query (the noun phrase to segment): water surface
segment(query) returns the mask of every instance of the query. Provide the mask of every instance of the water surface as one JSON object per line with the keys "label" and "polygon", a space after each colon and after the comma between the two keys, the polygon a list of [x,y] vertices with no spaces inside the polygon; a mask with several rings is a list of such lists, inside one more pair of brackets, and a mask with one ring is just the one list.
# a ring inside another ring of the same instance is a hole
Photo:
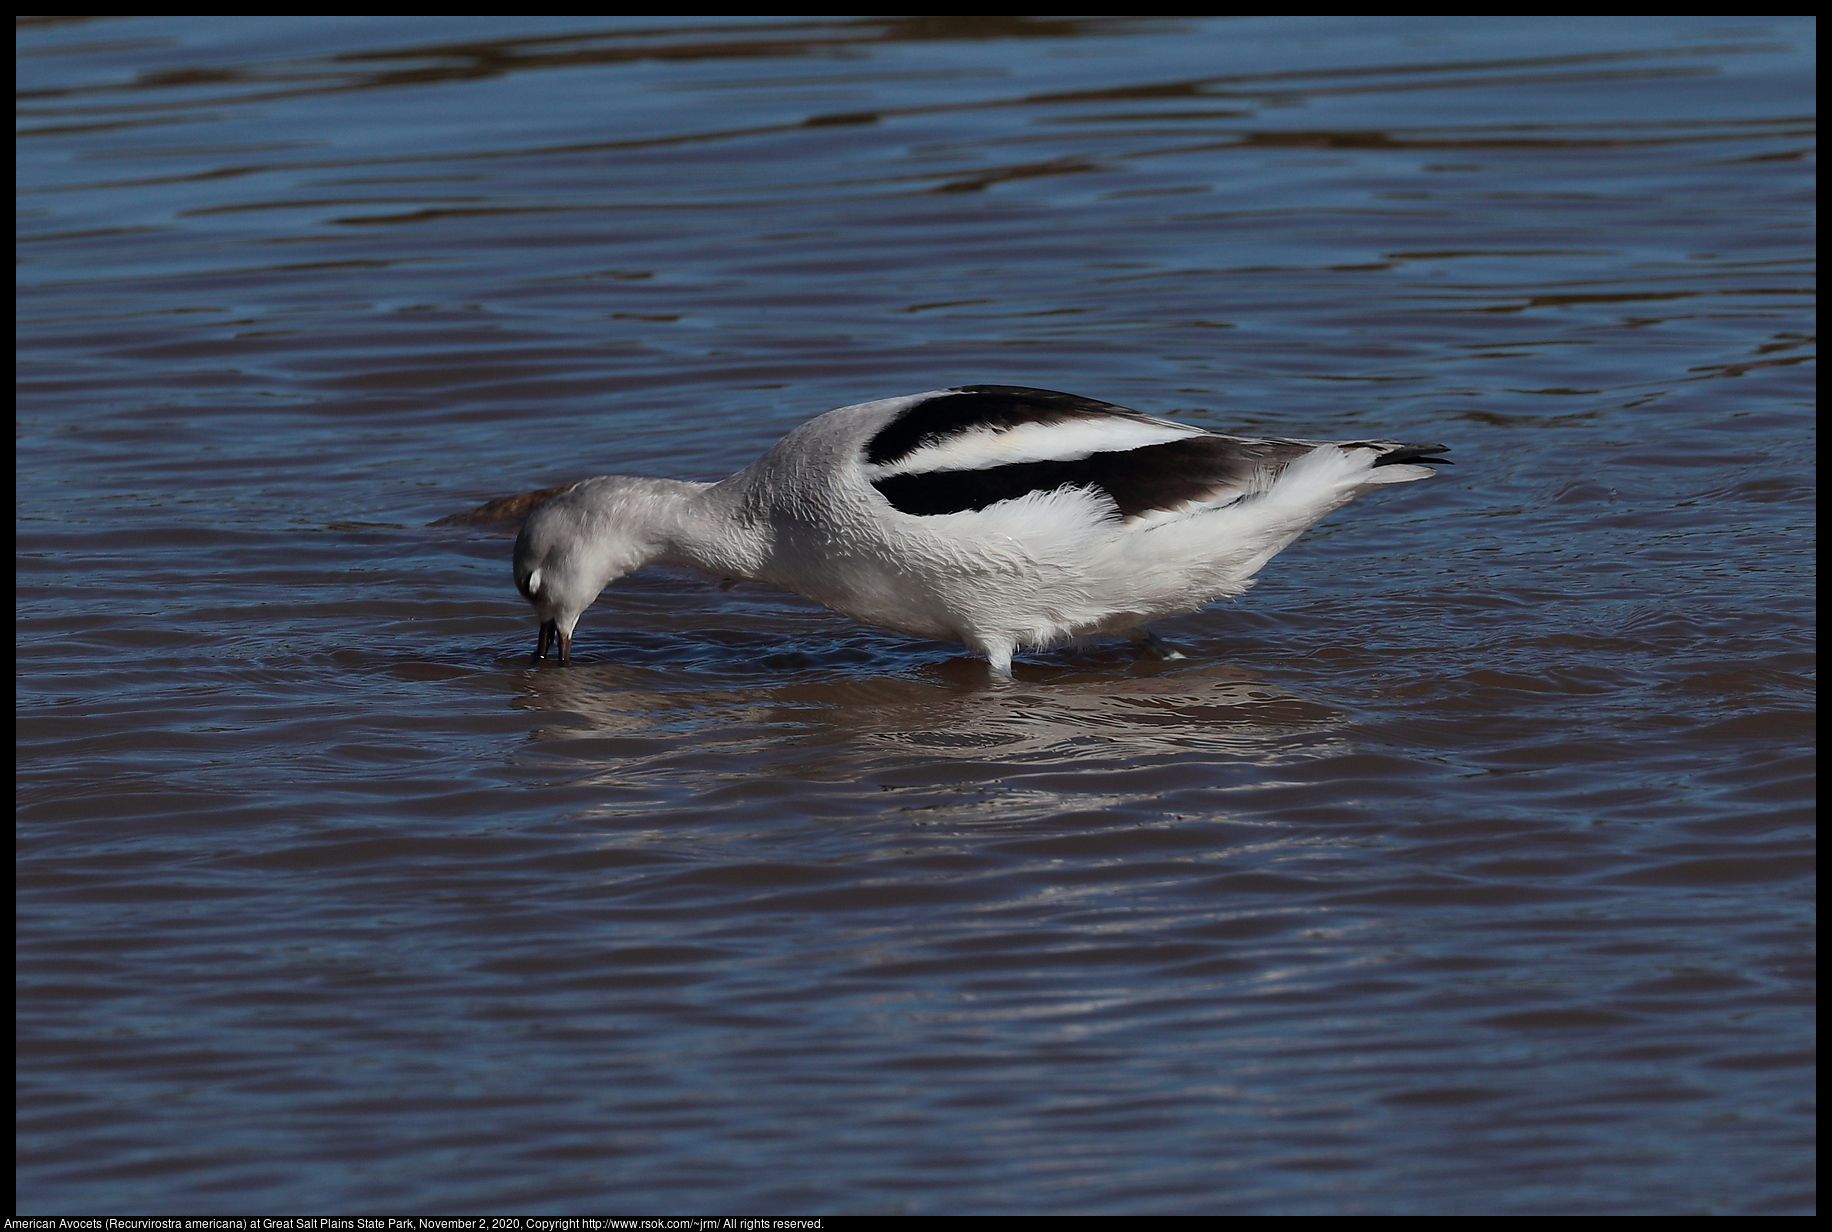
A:
{"label": "water surface", "polygon": [[[20,26],[18,1210],[24,1213],[226,1212],[1561,1214],[1802,1213],[1811,1209],[1812,23],[1809,19],[209,18],[31,19]],[[958,648],[856,626],[795,596],[658,570],[619,584],[585,617],[571,669],[528,665],[536,630],[510,582],[506,537],[425,525],[488,498],[613,470],[718,479],[828,407],[970,381],[1059,388],[1222,430],[1448,442],[1457,467],[1360,500],[1276,559],[1247,597],[1164,625],[1188,660],[1140,664],[1118,643],[1023,656],[1006,690]]]}

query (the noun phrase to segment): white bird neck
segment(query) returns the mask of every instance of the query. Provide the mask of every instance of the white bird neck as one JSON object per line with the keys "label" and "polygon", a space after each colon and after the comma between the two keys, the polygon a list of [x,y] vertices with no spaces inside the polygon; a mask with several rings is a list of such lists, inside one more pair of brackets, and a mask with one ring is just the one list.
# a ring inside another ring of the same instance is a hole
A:
{"label": "white bird neck", "polygon": [[768,556],[770,537],[758,524],[743,515],[741,495],[729,481],[719,484],[653,479],[646,482],[655,485],[644,494],[651,497],[649,520],[658,552],[655,559],[672,564],[687,565],[725,578],[756,578]]}

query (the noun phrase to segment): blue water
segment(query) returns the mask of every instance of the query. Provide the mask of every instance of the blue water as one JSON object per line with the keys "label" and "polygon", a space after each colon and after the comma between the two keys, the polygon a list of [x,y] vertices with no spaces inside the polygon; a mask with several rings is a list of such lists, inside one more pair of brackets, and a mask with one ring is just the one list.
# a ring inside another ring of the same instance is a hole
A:
{"label": "blue water", "polygon": [[[21,1213],[1146,1214],[1797,1214],[1812,1210],[1813,21],[1807,18],[152,18],[23,19],[19,29],[18,1209]],[[1456,466],[1356,502],[1273,561],[1249,596],[1164,625],[1188,660],[1142,664],[1117,642],[1022,656],[1007,689],[958,648],[855,625],[796,596],[658,570],[619,583],[585,616],[571,668],[530,666],[535,624],[510,582],[507,537],[425,525],[487,499],[614,470],[717,479],[828,407],[971,381],[1058,388],[1215,428],[1316,438],[1445,441]]]}

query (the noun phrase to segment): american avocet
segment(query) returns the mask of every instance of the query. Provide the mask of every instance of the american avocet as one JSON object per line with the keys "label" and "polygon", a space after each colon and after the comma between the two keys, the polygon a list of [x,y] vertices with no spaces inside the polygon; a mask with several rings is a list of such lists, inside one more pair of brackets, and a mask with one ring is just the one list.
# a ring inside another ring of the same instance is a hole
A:
{"label": "american avocet", "polygon": [[757,580],[795,591],[849,617],[918,637],[962,642],[1004,675],[1019,647],[1045,647],[1095,635],[1124,636],[1158,657],[1181,657],[1146,628],[1148,623],[1245,590],[1261,567],[1313,523],[1373,486],[1426,478],[1447,446],[1378,440],[1331,442],[1221,435],[1088,398],[1033,388],[971,385],[869,402],[830,411],[794,429],[754,464],[719,484],[612,475],[493,502],[454,522],[527,515],[514,550],[514,581],[541,621],[537,661],[553,646],[568,663],[576,622],[609,583],[651,562],[686,564],[724,577]]}

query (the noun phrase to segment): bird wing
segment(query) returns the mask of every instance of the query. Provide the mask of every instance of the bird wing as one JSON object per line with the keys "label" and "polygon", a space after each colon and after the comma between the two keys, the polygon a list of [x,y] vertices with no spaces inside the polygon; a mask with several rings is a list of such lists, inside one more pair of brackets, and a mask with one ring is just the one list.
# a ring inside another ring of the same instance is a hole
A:
{"label": "bird wing", "polygon": [[[1111,501],[1114,516],[1124,521],[1227,505],[1266,489],[1290,463],[1326,446],[1322,442],[1220,435],[1097,400],[1037,388],[979,385],[946,390],[905,407],[866,442],[863,458],[869,482],[893,508],[918,517],[979,510],[1004,501],[1071,488],[1094,491]],[[1344,443],[1340,449],[1370,449],[1369,467],[1388,460],[1431,461],[1422,455],[1444,448],[1372,441]]]}

